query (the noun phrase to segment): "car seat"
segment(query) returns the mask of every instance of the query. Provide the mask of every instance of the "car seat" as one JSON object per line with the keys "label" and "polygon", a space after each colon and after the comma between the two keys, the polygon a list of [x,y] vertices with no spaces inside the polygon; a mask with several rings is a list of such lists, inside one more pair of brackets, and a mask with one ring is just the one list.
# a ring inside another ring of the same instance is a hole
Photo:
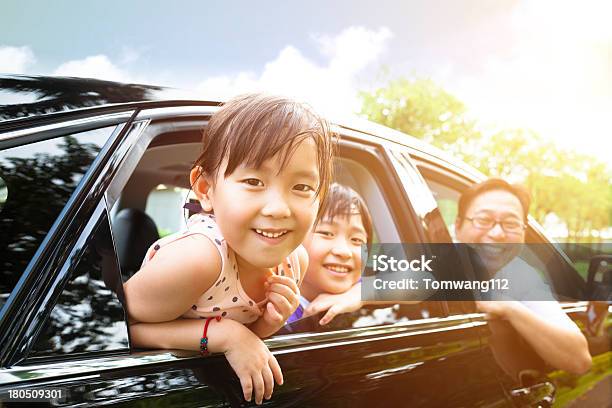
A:
{"label": "car seat", "polygon": [[156,225],[152,218],[143,211],[135,208],[124,208],[117,213],[113,220],[113,230],[122,276],[127,279],[140,269],[142,262],[147,250],[154,242],[160,238]]}

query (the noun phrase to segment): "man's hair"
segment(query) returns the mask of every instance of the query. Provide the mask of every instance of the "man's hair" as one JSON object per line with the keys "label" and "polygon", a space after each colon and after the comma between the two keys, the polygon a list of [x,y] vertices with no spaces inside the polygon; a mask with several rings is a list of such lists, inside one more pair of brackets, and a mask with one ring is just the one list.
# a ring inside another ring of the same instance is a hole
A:
{"label": "man's hair", "polygon": [[367,244],[371,244],[373,237],[373,229],[371,216],[365,202],[359,194],[349,187],[337,183],[333,183],[330,188],[329,192],[323,204],[321,214],[321,220],[330,220],[332,223],[335,217],[345,217],[348,219],[352,215],[359,214],[367,236]]}
{"label": "man's hair", "polygon": [[268,159],[280,153],[281,171],[288,163],[291,156],[300,143],[310,138],[314,141],[316,148],[320,183],[315,193],[322,201],[325,197],[332,179],[335,137],[327,121],[318,115],[306,105],[284,97],[256,93],[238,96],[226,102],[210,119],[203,133],[202,140],[202,152],[193,165],[201,167],[202,173],[215,179],[223,161],[227,158],[227,166],[223,177],[230,176],[241,163],[250,167],[258,168]]}
{"label": "man's hair", "polygon": [[483,193],[494,190],[501,190],[506,191],[516,196],[522,205],[524,220],[526,223],[531,199],[530,194],[524,186],[517,184],[511,184],[504,180],[499,178],[491,178],[482,182],[474,184],[462,193],[458,203],[458,218],[463,219],[467,210],[474,199]]}

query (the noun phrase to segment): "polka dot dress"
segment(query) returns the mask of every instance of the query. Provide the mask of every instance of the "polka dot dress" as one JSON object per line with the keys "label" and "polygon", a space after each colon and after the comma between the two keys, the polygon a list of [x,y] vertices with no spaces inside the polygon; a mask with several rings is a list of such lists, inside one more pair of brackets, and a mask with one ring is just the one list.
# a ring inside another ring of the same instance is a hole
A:
{"label": "polka dot dress", "polygon": [[[197,300],[182,316],[188,318],[204,318],[220,316],[224,318],[229,318],[245,324],[253,322],[261,316],[267,299],[257,303],[247,295],[241,285],[234,251],[228,247],[214,219],[214,215],[199,213],[190,217],[186,230],[164,237],[153,244],[146,253],[143,265],[153,258],[158,250],[169,243],[194,234],[202,234],[211,240],[219,251],[222,261],[222,269],[215,283],[203,294]],[[274,273],[294,277],[298,283],[301,279],[301,274],[297,251],[293,251],[283,264],[276,267]]]}

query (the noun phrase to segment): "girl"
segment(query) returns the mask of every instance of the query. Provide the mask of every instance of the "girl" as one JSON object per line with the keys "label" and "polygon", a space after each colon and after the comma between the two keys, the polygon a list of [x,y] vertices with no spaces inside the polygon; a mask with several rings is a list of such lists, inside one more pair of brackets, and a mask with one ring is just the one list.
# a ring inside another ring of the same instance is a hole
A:
{"label": "girl", "polygon": [[323,206],[322,216],[304,242],[309,258],[309,266],[301,290],[300,307],[291,317],[289,322],[299,319],[302,315],[306,316],[328,310],[322,319],[319,324],[327,324],[338,314],[357,310],[361,307],[359,282],[361,274],[361,253],[362,245],[372,243],[372,221],[368,210],[362,198],[354,191],[348,187],[335,183],[331,187]]}
{"label": "girl", "polygon": [[249,402],[254,391],[257,404],[271,397],[275,381],[282,385],[282,373],[275,358],[260,339],[276,332],[298,305],[298,287],[308,263],[306,251],[300,245],[317,216],[319,198],[324,199],[331,176],[332,150],[331,137],[327,123],[304,106],[288,99],[251,93],[231,100],[212,116],[203,134],[203,149],[190,174],[192,188],[203,211],[191,217],[185,231],[165,237],[154,244],[147,253],[141,269],[124,285],[130,320],[130,333],[133,346],[148,348],[175,348],[224,353],[240,380],[245,398]]}

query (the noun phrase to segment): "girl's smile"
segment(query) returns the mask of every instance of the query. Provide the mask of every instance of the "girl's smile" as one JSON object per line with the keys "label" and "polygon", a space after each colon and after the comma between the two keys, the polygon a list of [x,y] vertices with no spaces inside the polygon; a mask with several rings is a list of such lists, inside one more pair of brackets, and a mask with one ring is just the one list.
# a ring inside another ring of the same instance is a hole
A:
{"label": "girl's smile", "polygon": [[257,234],[258,238],[270,244],[277,244],[283,241],[291,231],[287,229],[252,229]]}

